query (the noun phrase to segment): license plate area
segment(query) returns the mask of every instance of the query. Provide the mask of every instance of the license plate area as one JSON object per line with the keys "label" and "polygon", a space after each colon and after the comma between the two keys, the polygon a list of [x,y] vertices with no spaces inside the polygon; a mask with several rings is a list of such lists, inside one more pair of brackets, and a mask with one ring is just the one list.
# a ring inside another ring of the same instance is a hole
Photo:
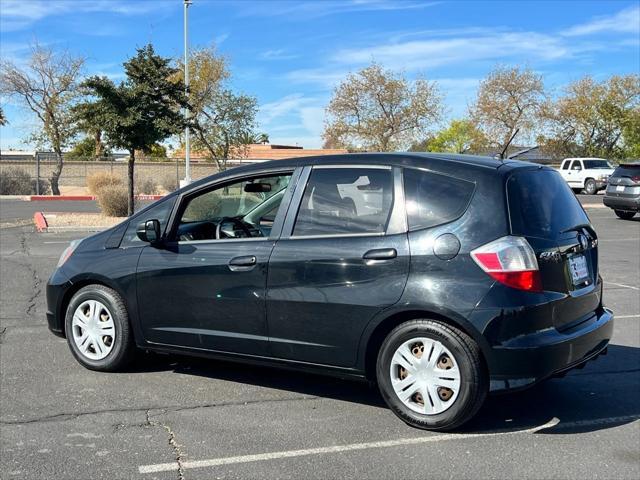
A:
{"label": "license plate area", "polygon": [[623,192],[625,190],[625,186],[623,185],[618,185],[620,186],[616,186],[616,192]]}
{"label": "license plate area", "polygon": [[580,285],[589,279],[589,271],[586,259],[583,254],[576,254],[568,258],[568,264],[572,282],[574,286]]}

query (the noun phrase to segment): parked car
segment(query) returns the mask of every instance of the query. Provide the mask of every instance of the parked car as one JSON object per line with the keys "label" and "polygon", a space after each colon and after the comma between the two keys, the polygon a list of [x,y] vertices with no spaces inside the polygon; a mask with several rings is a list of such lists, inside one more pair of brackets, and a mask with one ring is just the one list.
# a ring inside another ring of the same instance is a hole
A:
{"label": "parked car", "polygon": [[622,219],[632,219],[634,215],[640,211],[640,162],[636,163],[624,164],[618,166],[608,180],[608,184],[603,201],[605,205],[613,209],[616,215]]}
{"label": "parked car", "polygon": [[614,167],[608,160],[597,158],[569,158],[564,159],[559,170],[562,176],[568,184],[575,192],[583,192],[590,195],[595,194],[606,188],[608,177],[614,172]]}
{"label": "parked car", "polygon": [[208,177],[165,197],[114,228],[71,244],[64,252],[47,285],[48,324],[53,333],[66,336],[72,353],[84,367],[108,372],[122,368],[132,357],[135,347],[273,365],[375,381],[391,410],[411,426],[436,430],[454,429],[476,414],[488,392],[522,388],[579,366],[605,352],[612,333],[614,314],[603,305],[603,284],[598,269],[597,236],[579,202],[555,169],[522,162],[460,155],[408,154],[355,154],[283,160],[236,168]]}

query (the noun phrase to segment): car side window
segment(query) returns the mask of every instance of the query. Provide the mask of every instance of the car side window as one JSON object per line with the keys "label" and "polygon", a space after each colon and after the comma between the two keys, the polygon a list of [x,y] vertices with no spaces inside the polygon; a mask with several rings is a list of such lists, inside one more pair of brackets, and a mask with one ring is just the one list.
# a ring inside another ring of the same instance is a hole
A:
{"label": "car side window", "polygon": [[164,232],[172,210],[176,200],[176,196],[171,198],[160,200],[156,204],[152,205],[149,209],[141,213],[130,221],[121,244],[123,247],[138,246],[146,245],[146,243],[139,239],[136,232],[138,226],[141,222],[145,222],[152,219],[156,219],[160,222],[161,232]]}
{"label": "car side window", "polygon": [[582,170],[582,166],[580,160],[574,160],[571,167],[572,170]]}
{"label": "car side window", "polygon": [[568,170],[571,162],[569,161],[564,161],[562,164],[561,169],[564,170]]}
{"label": "car side window", "polygon": [[197,194],[186,200],[180,211],[176,235],[179,241],[216,240],[261,237],[268,237],[291,177],[291,173],[254,177],[216,187]]}
{"label": "car side window", "polygon": [[410,231],[440,225],[455,220],[465,212],[475,188],[474,183],[452,177],[416,169],[406,168],[404,172],[404,186],[407,216]]}
{"label": "car side window", "polygon": [[368,168],[316,168],[312,171],[304,192],[297,215],[292,236],[305,236],[385,233],[391,212],[393,201],[393,185],[391,169]]}

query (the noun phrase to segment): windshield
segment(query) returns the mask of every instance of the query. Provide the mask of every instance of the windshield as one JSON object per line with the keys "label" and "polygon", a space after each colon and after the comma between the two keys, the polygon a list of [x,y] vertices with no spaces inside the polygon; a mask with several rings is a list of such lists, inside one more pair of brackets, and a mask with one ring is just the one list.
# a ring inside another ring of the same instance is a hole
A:
{"label": "windshield", "polygon": [[606,160],[584,160],[583,162],[586,169],[609,169],[613,168],[613,165]]}
{"label": "windshield", "polygon": [[513,174],[509,179],[507,185],[508,201],[513,234],[533,237],[556,238],[560,233],[576,226],[590,223],[588,218],[574,194],[558,172],[549,170],[524,170]]}

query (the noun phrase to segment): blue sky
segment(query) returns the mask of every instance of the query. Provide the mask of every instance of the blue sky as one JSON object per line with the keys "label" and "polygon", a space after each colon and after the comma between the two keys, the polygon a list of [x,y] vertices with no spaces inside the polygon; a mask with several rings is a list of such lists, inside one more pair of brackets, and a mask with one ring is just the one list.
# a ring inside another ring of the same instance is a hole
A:
{"label": "blue sky", "polygon": [[[445,98],[449,119],[464,116],[481,79],[496,65],[526,64],[544,75],[547,86],[557,93],[567,83],[588,74],[600,79],[610,75],[640,72],[640,1],[424,1],[358,0],[297,2],[293,1],[230,1],[194,0],[190,10],[190,42],[193,47],[214,44],[230,61],[233,88],[258,97],[260,130],[269,133],[272,143],[298,144],[307,148],[320,147],[325,107],[336,84],[351,71],[355,71],[374,60],[391,69],[403,71],[410,79],[418,75],[437,81]],[[182,56],[182,0],[0,0],[0,56],[19,62],[28,54],[29,43],[35,41],[87,57],[86,74],[105,74],[117,81],[123,79],[122,62],[133,55],[136,48],[152,41],[159,53],[169,56]],[[33,117],[4,97],[0,101],[11,124],[0,129],[0,148],[29,148],[21,141],[35,125]]]}

